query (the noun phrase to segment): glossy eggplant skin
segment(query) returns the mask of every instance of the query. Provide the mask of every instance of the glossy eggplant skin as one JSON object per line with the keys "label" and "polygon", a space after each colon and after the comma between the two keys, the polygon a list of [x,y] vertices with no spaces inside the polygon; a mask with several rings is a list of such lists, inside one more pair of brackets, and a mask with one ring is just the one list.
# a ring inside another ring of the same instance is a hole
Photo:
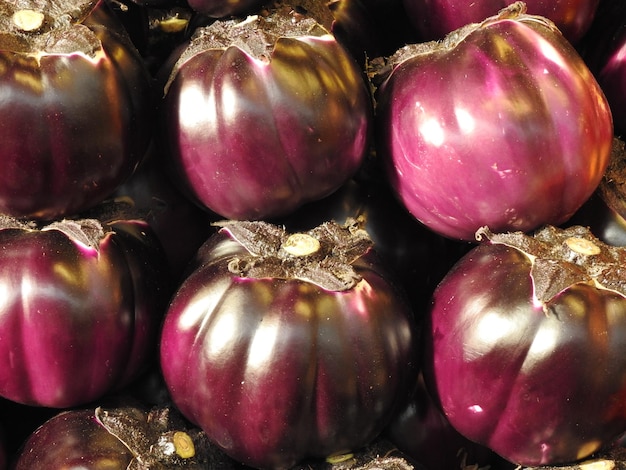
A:
{"label": "glossy eggplant skin", "polygon": [[394,278],[396,283],[404,289],[416,315],[422,316],[427,310],[433,290],[456,261],[471,248],[473,244],[456,243],[433,232],[415,220],[397,200],[388,186],[384,182],[378,181],[372,176],[352,179],[331,195],[321,200],[303,206],[288,217],[279,220],[291,232],[308,230],[328,220],[334,220],[342,224],[350,217],[360,220],[374,243],[376,254]]}
{"label": "glossy eggplant skin", "polygon": [[461,435],[451,425],[432,399],[425,385],[421,375],[417,389],[403,409],[392,420],[386,430],[386,437],[403,452],[424,465],[430,470],[438,470],[486,468],[494,470],[514,470],[515,466],[503,460],[489,449],[473,442]]}
{"label": "glossy eggplant skin", "polygon": [[547,313],[534,298],[529,258],[519,250],[503,245],[479,245],[458,262],[434,292],[432,309],[426,329],[424,376],[429,389],[449,421],[462,435],[493,450],[511,462],[525,466],[550,465],[573,462],[588,456],[626,431],[626,413],[622,404],[626,388],[623,379],[626,369],[626,299],[614,291],[597,289],[593,284],[578,283],[556,295]]}
{"label": "glossy eggplant skin", "polygon": [[403,402],[414,387],[418,352],[418,332],[406,304],[365,255],[353,264],[363,279],[351,290],[338,292],[325,290],[311,283],[292,279],[263,278],[259,279],[240,278],[229,272],[228,263],[243,254],[241,245],[222,232],[217,232],[199,251],[199,264],[183,283],[173,298],[164,323],[161,340],[161,368],[175,405],[185,416],[204,430],[212,441],[237,461],[258,468],[285,469],[306,458],[321,458],[358,449],[369,443],[383,430],[399,403]]}
{"label": "glossy eggplant skin", "polygon": [[131,175],[143,156],[151,135],[151,86],[148,72],[137,51],[115,22],[105,6],[96,4],[92,13],[69,29],[68,37],[83,35],[87,43],[93,41],[92,56],[80,50],[25,51],[0,42],[0,136],[0,212],[23,218],[50,220],[70,216],[91,208],[106,198]]}
{"label": "glossy eggplant skin", "polygon": [[358,170],[369,148],[372,117],[372,103],[362,72],[353,58],[337,41],[328,36],[281,37],[276,42],[269,60],[258,59],[236,46],[202,50],[184,62],[174,75],[166,94],[163,111],[175,178],[191,199],[224,218],[244,220],[270,219],[288,214],[307,202],[321,199],[336,190]]}
{"label": "glossy eggplant skin", "polygon": [[35,430],[26,440],[16,457],[12,470],[50,470],[73,469],[95,470],[99,469],[116,470],[126,470],[133,457],[130,451],[119,439],[109,432],[96,420],[93,410],[85,409],[63,411],[52,417]]}
{"label": "glossy eggplant skin", "polygon": [[125,220],[112,223],[96,248],[74,240],[60,230],[18,229],[0,229],[0,289],[3,299],[0,309],[0,395],[12,401],[29,405],[56,408],[67,408],[92,401],[127,384],[135,377],[155,351],[158,329],[171,291],[165,257],[155,236],[144,222]]}
{"label": "glossy eggplant skin", "polygon": [[417,219],[436,232],[453,239],[473,240],[475,231],[485,225],[496,231],[531,231],[544,224],[560,225],[574,214],[596,189],[609,162],[613,136],[613,125],[610,107],[600,87],[576,50],[548,23],[538,17],[511,10],[512,15],[492,17],[469,31],[462,32],[443,46],[435,45],[399,61],[377,92],[377,147],[387,165],[389,180],[400,200]]}
{"label": "glossy eggplant skin", "polygon": [[[490,16],[497,14],[499,10],[512,3],[512,0],[480,0],[469,3],[452,0],[403,0],[410,19],[425,40],[440,39],[450,32],[467,24],[481,21]],[[568,40],[574,44],[581,40],[590,27],[594,19],[600,0],[525,0],[529,13],[546,17],[554,22]]]}

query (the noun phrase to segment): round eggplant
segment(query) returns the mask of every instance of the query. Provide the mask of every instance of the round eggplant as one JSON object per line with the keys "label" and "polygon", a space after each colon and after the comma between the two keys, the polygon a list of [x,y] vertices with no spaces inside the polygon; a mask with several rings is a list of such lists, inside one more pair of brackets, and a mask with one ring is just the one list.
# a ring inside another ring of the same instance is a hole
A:
{"label": "round eggplant", "polygon": [[144,366],[155,350],[158,330],[171,290],[165,255],[156,237],[144,221],[127,218],[89,218],[58,221],[39,226],[3,216],[0,231],[0,345],[0,396],[28,405],[63,408],[90,402],[128,383]]}
{"label": "round eggplant", "polygon": [[496,234],[482,228],[477,235],[483,241],[457,263],[436,289],[426,330],[424,376],[430,392],[453,427],[467,438],[491,449],[513,463],[524,466],[558,465],[576,462],[589,456],[610,444],[626,431],[626,410],[624,406],[626,366],[626,298],[624,269],[626,249],[606,245],[581,226],[573,226],[563,230],[547,226],[530,236],[519,232]]}
{"label": "round eggplant", "polygon": [[599,85],[578,53],[548,19],[526,13],[523,2],[516,2],[496,16],[451,33],[443,42],[412,45],[402,49],[392,59],[392,69],[377,91],[377,146],[387,168],[389,179],[398,197],[415,217],[436,232],[454,239],[473,240],[475,231],[485,225],[496,231],[531,231],[545,224],[559,225],[571,217],[593,193],[609,163],[613,137],[613,125],[610,107]]}
{"label": "round eggplant", "polygon": [[134,406],[118,406],[104,407],[100,406],[95,409],[77,409],[60,412],[46,421],[29,436],[18,453],[12,470],[59,470],[70,469],[93,470],[121,470],[136,469],[169,470],[181,469],[196,470],[211,468],[230,469],[226,457],[214,458],[205,435],[199,430],[190,426],[182,419],[177,411],[167,406],[155,407],[147,411]]}
{"label": "round eggplant", "polygon": [[625,137],[626,131],[626,2],[602,1],[589,31],[579,47],[583,56],[597,79],[608,100],[613,114],[615,131],[618,136]]}
{"label": "round eggplant", "polygon": [[[403,0],[404,5],[411,22],[425,40],[433,40],[440,39],[450,32],[471,23],[481,22],[484,18],[494,15],[514,1],[510,0],[477,0],[470,2],[461,2],[457,0]],[[553,21],[567,39],[574,44],[578,43],[592,25],[600,0],[525,0],[529,13],[546,17]]]}
{"label": "round eggplant", "polygon": [[15,2],[4,0],[0,4],[0,28],[4,32],[0,37],[0,180],[0,212],[21,218],[51,220],[71,216],[94,207],[108,197],[134,170],[142,158],[151,137],[151,85],[146,67],[122,26],[102,2],[83,2],[76,0],[41,2],[35,1]]}
{"label": "round eggplant", "polygon": [[266,16],[260,15],[243,20],[220,20],[197,30],[189,45],[178,58],[166,83],[162,115],[173,176],[186,194],[200,205],[224,218],[244,220],[264,220],[289,214],[306,202],[318,200],[332,193],[356,173],[369,150],[372,115],[372,103],[363,72],[354,59],[313,15],[307,15],[306,10],[280,4]]}
{"label": "round eggplant", "polygon": [[182,284],[172,300],[164,322],[161,341],[161,367],[173,401],[183,414],[205,431],[210,440],[236,460],[256,468],[285,469],[305,459],[321,459],[358,450],[375,440],[415,386],[419,350],[417,328],[404,298],[386,279],[371,256],[369,237],[360,229],[327,222],[308,232],[287,234],[282,228],[262,222],[228,222],[199,250],[196,268]]}

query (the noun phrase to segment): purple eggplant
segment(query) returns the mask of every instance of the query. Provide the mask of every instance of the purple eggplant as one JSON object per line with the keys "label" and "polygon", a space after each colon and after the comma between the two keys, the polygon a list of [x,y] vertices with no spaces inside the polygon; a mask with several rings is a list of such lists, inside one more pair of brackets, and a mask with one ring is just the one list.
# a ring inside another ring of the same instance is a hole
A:
{"label": "purple eggplant", "polygon": [[329,10],[324,21],[308,14],[306,9],[280,4],[267,13],[242,20],[220,20],[197,30],[189,45],[178,58],[166,83],[162,114],[173,176],[185,193],[200,205],[226,219],[257,220],[287,215],[306,202],[321,199],[336,190],[357,171],[369,150],[372,113],[372,101],[362,71],[354,59],[329,32],[332,16]]}
{"label": "purple eggplant", "polygon": [[378,181],[372,176],[352,179],[327,198],[305,205],[286,218],[278,220],[289,232],[309,230],[330,219],[342,224],[351,218],[359,220],[374,244],[374,249],[381,263],[385,264],[398,285],[404,288],[416,314],[420,315],[427,310],[433,290],[446,273],[459,258],[474,245],[467,243],[456,243],[433,232],[415,220],[397,200],[388,186],[384,182]]}
{"label": "purple eggplant", "polygon": [[430,470],[448,470],[455,469],[476,470],[480,469],[501,470],[515,470],[514,464],[508,463],[488,448],[475,443],[464,437],[452,426],[432,399],[420,374],[418,387],[410,400],[393,419],[386,430],[385,436],[404,453],[424,465]]}
{"label": "purple eggplant", "polygon": [[38,225],[3,216],[0,225],[0,289],[2,296],[0,317],[0,396],[27,405],[63,408],[89,402],[130,382],[155,352],[158,330],[171,290],[165,255],[156,237],[144,221],[113,213],[97,218],[66,219],[48,224]]}
{"label": "purple eggplant", "polygon": [[[470,23],[480,22],[485,18],[496,14],[502,9],[513,3],[513,0],[476,0],[469,2],[464,2],[457,0],[404,0],[404,6],[412,23],[425,40],[441,39],[450,32]],[[553,21],[567,39],[574,44],[581,40],[590,27],[594,19],[600,0],[524,0],[530,14],[543,16]]]}
{"label": "purple eggplant", "polygon": [[454,239],[472,240],[477,229],[485,224],[495,231],[531,231],[545,224],[559,225],[572,216],[593,193],[609,163],[613,137],[612,113],[603,92],[579,54],[545,18],[526,14],[523,2],[517,2],[498,15],[452,33],[443,42],[418,44],[401,49],[392,59],[392,70],[377,90],[377,144],[380,155],[387,166],[389,179],[400,200],[415,217],[436,232]]}
{"label": "purple eggplant", "polygon": [[563,229],[547,226],[531,235],[515,232],[495,234],[485,228],[476,233],[482,242],[456,264],[436,289],[426,329],[425,340],[424,378],[428,389],[450,423],[463,436],[494,451],[509,461],[522,466],[558,465],[572,463],[590,456],[610,444],[626,431],[626,410],[624,406],[626,366],[626,278],[623,267],[626,262],[626,248],[607,246],[582,225]]}
{"label": "purple eggplant", "polygon": [[98,423],[94,415],[93,409],[63,411],[55,415],[38,427],[25,441],[22,447],[16,454],[12,470],[52,470],[66,468],[79,468],[87,470],[93,470],[104,467],[113,470],[126,470],[133,457],[129,449],[117,438]]}
{"label": "purple eggplant", "polygon": [[164,378],[176,406],[185,416],[205,431],[210,440],[236,460],[256,468],[284,469],[305,459],[321,459],[355,451],[375,440],[415,386],[419,350],[418,331],[404,297],[389,282],[372,256],[370,238],[357,226],[327,222],[307,232],[288,234],[284,229],[266,222],[228,222],[199,249],[195,268],[173,296],[162,330],[160,357]]}
{"label": "purple eggplant", "polygon": [[217,452],[210,446],[206,437],[199,429],[189,426],[176,410],[169,406],[156,407],[146,410],[136,406],[116,405],[112,406],[100,406],[94,409],[78,409],[62,411],[47,420],[28,437],[16,457],[12,470],[61,470],[65,469],[98,470],[105,468],[109,470],[170,470],[179,469],[198,470],[212,468],[228,470],[236,467],[224,455]]}
{"label": "purple eggplant", "polygon": [[0,24],[3,33],[0,38],[0,169],[0,212],[22,218],[51,220],[73,215],[91,208],[109,196],[134,170],[143,156],[151,136],[151,100],[150,79],[144,63],[119,22],[102,2],[82,2],[78,0],[67,0],[63,2],[1,2],[2,14]]}

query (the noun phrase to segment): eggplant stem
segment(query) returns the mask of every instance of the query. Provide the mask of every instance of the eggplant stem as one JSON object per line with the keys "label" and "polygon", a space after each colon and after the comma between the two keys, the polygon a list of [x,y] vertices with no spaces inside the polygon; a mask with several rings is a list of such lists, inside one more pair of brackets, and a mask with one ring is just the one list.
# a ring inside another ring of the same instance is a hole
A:
{"label": "eggplant stem", "polygon": [[173,438],[176,454],[182,458],[187,459],[195,456],[195,447],[192,438],[186,432],[180,431],[174,432]]}
{"label": "eggplant stem", "polygon": [[321,246],[319,240],[310,235],[302,233],[295,233],[288,236],[288,237],[282,245],[282,248],[291,255],[301,257],[310,255],[318,252]]}
{"label": "eggplant stem", "polygon": [[352,453],[347,453],[343,454],[337,454],[331,455],[326,458],[326,462],[333,465],[342,463],[354,458],[354,454]]}
{"label": "eggplant stem", "polygon": [[565,244],[573,251],[578,254],[590,256],[597,255],[601,253],[601,248],[597,245],[591,241],[583,238],[577,237],[570,237],[565,240]]}
{"label": "eggplant stem", "polygon": [[20,30],[24,32],[32,32],[37,30],[41,28],[44,22],[45,17],[43,13],[39,11],[30,9],[22,9],[14,12],[12,16],[12,20],[15,26]]}

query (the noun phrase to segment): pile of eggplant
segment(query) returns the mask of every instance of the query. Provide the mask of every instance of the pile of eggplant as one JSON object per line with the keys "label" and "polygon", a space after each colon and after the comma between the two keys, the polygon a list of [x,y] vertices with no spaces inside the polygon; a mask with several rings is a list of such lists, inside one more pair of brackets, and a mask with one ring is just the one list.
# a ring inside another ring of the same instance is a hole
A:
{"label": "pile of eggplant", "polygon": [[626,467],[626,3],[612,0],[481,0],[0,0],[0,470],[112,469],[333,470],[565,470]]}

